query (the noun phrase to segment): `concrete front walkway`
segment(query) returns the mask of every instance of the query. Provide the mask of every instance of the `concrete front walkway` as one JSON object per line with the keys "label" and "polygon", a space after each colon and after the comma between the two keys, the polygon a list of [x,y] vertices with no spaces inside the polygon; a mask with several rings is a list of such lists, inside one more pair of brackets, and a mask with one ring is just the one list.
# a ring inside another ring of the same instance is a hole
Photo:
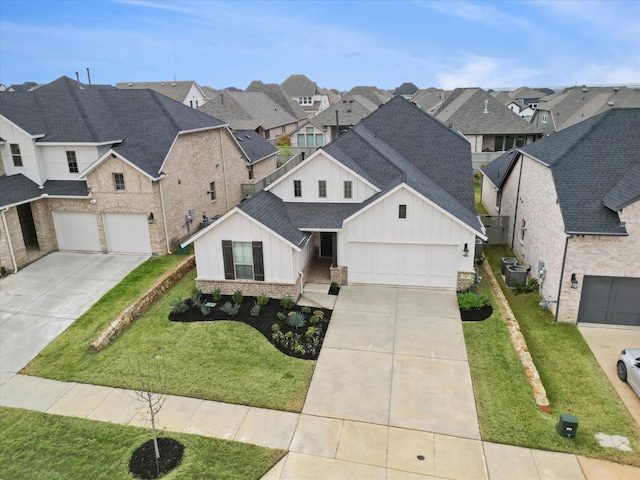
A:
{"label": "concrete front walkway", "polygon": [[131,271],[147,259],[148,255],[91,254],[84,253],[54,252],[0,281],[0,385],[10,379],[66,328]]}

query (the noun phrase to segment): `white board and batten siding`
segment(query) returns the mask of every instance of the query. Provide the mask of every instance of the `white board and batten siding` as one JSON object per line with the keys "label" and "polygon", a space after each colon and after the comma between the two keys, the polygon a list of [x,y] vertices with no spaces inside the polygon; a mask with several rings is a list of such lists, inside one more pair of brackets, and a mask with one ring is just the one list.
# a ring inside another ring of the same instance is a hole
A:
{"label": "white board and batten siding", "polygon": [[[338,236],[339,252],[346,252],[350,283],[380,284],[456,288],[458,271],[473,272],[473,254],[475,246],[475,233],[469,227],[404,187],[398,189],[345,223],[343,230]],[[400,204],[406,205],[406,219],[400,219],[398,213]],[[469,250],[468,256],[462,255],[465,242]]]}
{"label": "white board and batten siding", "polygon": [[103,213],[103,219],[108,252],[125,253],[131,253],[152,254],[151,247],[148,224],[147,218],[145,214],[133,213]]}
{"label": "white board and batten siding", "polygon": [[59,250],[101,252],[102,250],[98,228],[97,219],[95,213],[79,212],[53,211],[53,218]]}
{"label": "white board and batten siding", "polygon": [[222,240],[230,240],[234,242],[251,242],[262,241],[265,282],[271,282],[294,283],[301,268],[300,262],[301,256],[297,250],[262,225],[239,212],[236,212],[224,219],[208,232],[194,241],[195,250],[197,258],[197,278],[204,280],[225,280],[222,247]]}
{"label": "white board and batten siding", "polygon": [[[303,163],[279,181],[268,188],[273,193],[286,202],[321,202],[344,203],[361,203],[377,192],[373,186],[369,184],[337,162],[324,155],[322,151],[318,151],[317,155]],[[352,199],[344,198],[344,181],[352,181]],[[318,180],[326,180],[326,198],[319,198]],[[294,197],[294,180],[301,180],[302,192],[302,197]]]}

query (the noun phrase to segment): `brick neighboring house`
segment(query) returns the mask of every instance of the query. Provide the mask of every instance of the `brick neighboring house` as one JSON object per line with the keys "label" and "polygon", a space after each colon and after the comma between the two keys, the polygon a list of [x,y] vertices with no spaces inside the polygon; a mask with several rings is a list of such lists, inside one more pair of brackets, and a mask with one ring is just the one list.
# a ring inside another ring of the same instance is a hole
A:
{"label": "brick neighboring house", "polygon": [[640,108],[614,108],[529,145],[506,153],[483,168],[482,200],[489,213],[509,216],[509,245],[522,264],[531,267],[530,275],[540,280],[542,294],[559,321],[635,325],[640,325],[640,187]]}
{"label": "brick neighboring house", "polygon": [[248,181],[250,169],[271,157],[259,152],[246,154],[225,123],[149,89],[121,90],[111,86],[84,85],[66,76],[30,92],[18,93],[0,92],[0,216],[0,264],[14,270],[52,251],[60,250],[145,253],[159,255],[176,250],[180,242],[198,229],[203,214],[209,217],[226,213],[242,200],[240,184]]}

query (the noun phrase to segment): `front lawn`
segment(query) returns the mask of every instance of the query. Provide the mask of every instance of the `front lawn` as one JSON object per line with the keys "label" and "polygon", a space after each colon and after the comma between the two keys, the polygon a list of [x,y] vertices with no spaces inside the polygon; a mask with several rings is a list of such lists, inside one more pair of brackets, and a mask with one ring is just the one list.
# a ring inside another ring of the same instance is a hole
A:
{"label": "front lawn", "polygon": [[[0,407],[0,477],[8,479],[49,480],[53,479],[132,480],[128,470],[129,459],[136,448],[153,437],[150,430],[76,418],[45,414],[39,412]],[[185,446],[184,454],[180,466],[162,478],[169,480],[181,478],[244,480],[260,478],[285,455],[285,451],[271,449],[219,439],[172,432],[161,436],[174,438]]]}
{"label": "front lawn", "polygon": [[273,409],[299,412],[302,408],[316,362],[289,357],[280,352],[256,330],[244,324],[230,321],[186,323],[168,321],[172,300],[189,298],[194,287],[195,270],[189,273],[99,354],[89,348],[90,342],[137,296],[133,294],[121,302],[118,291],[137,291],[139,296],[152,282],[141,281],[135,270],[42,351],[21,373],[59,380],[119,387],[136,387],[122,377],[131,373],[131,361],[148,362],[157,355],[161,355],[166,366],[164,393]]}
{"label": "front lawn", "polygon": [[[547,450],[568,452],[636,466],[640,466],[640,430],[602,371],[576,326],[572,324],[556,323],[550,313],[541,309],[537,293],[517,295],[505,287],[500,276],[500,261],[502,256],[514,256],[505,246],[485,246],[484,250],[520,326],[547,393],[553,413],[545,414],[538,410],[522,366],[512,345],[505,325],[497,308],[489,319],[481,322],[465,322],[463,326],[469,359],[481,431],[482,440]],[[634,452],[624,452],[611,448],[601,447],[594,436],[600,432],[628,437]],[[579,423],[576,439],[568,439],[559,435],[555,428],[561,413],[575,415]],[[486,279],[480,286],[483,293],[491,293]]]}

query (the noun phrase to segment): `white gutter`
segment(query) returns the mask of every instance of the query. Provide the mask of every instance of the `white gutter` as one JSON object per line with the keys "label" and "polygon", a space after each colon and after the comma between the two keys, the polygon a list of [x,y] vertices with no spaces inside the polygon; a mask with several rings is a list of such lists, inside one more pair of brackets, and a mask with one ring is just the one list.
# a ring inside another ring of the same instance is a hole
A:
{"label": "white gutter", "polygon": [[14,268],[14,274],[18,272],[17,262],[16,261],[14,252],[7,224],[5,214],[9,210],[5,208],[5,209],[1,210],[0,212],[2,215],[3,224],[6,235],[12,261]]}

